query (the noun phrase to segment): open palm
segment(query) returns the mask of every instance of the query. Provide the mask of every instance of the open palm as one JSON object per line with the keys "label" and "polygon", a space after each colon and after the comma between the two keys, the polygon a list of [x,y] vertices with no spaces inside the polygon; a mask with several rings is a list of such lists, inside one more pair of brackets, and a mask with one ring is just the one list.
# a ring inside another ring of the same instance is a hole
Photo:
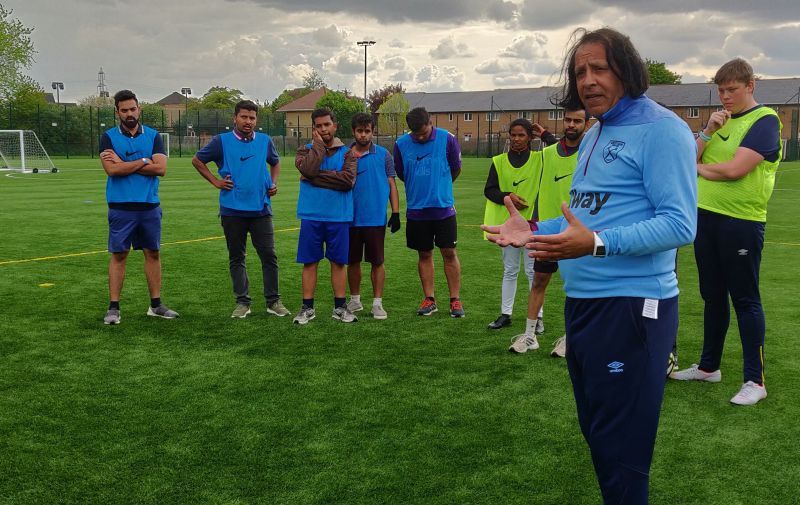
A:
{"label": "open palm", "polygon": [[481,225],[481,229],[487,233],[488,240],[497,244],[502,247],[511,246],[519,248],[524,246],[533,239],[529,222],[520,214],[509,196],[504,197],[504,203],[510,215],[510,216],[501,226],[491,226]]}

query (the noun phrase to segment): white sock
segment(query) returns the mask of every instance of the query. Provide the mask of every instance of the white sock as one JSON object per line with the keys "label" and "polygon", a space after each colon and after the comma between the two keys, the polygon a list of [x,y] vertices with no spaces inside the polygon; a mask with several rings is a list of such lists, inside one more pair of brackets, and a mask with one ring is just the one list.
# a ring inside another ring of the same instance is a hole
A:
{"label": "white sock", "polygon": [[382,306],[382,298],[380,297],[375,297],[373,301],[373,306]]}
{"label": "white sock", "polygon": [[527,318],[525,334],[528,335],[534,335],[537,320],[533,319]]}
{"label": "white sock", "polygon": [[355,295],[351,294],[351,301],[353,302],[360,303],[360,295]]}
{"label": "white sock", "polygon": [[543,318],[543,305],[538,312],[538,317],[539,319]]}

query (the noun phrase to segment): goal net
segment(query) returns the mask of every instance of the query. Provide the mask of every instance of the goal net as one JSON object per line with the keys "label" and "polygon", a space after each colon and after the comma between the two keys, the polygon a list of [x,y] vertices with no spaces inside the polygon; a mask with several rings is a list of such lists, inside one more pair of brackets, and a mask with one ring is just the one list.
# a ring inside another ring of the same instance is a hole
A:
{"label": "goal net", "polygon": [[0,130],[0,171],[18,171],[32,173],[45,172],[54,172],[58,171],[34,131],[26,130]]}
{"label": "goal net", "polygon": [[166,156],[169,157],[170,155],[170,137],[169,133],[160,133],[162,140]]}

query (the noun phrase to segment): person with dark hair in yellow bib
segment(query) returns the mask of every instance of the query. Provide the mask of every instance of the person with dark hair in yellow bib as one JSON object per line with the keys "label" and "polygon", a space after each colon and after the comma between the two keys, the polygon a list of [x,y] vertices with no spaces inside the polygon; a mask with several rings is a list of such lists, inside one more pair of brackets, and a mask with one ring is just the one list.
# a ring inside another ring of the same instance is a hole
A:
{"label": "person with dark hair in yellow bib", "polygon": [[[509,196],[516,207],[526,219],[533,223],[534,203],[541,177],[541,157],[539,153],[531,152],[530,144],[535,134],[533,125],[526,119],[522,118],[512,121],[509,127],[510,148],[508,152],[493,157],[483,194],[487,199],[484,216],[484,225],[500,225],[510,216],[503,203],[504,196]],[[504,270],[501,291],[501,314],[497,319],[488,325],[488,329],[499,329],[510,326],[518,276],[520,268],[520,257],[522,257],[529,287],[534,283],[534,260],[526,255],[521,249],[511,248],[502,248]],[[533,340],[537,320],[535,316],[527,322]],[[557,141],[552,134],[547,134],[543,141]]]}
{"label": "person with dark hair in yellow bib", "polygon": [[744,60],[738,58],[725,63],[717,72],[714,79],[724,109],[711,114],[708,124],[697,136],[698,165],[698,226],[694,246],[701,295],[704,301],[704,344],[699,364],[671,374],[671,379],[721,382],[720,366],[724,342],[730,321],[729,296],[736,313],[743,350],[743,385],[730,402],[739,405],[754,405],[767,396],[764,380],[764,361],[765,319],[759,291],[759,270],[764,239],[768,200],[772,193],[782,152],[780,135],[781,123],[775,111],[756,102],[753,95],[756,83],[752,67]]}

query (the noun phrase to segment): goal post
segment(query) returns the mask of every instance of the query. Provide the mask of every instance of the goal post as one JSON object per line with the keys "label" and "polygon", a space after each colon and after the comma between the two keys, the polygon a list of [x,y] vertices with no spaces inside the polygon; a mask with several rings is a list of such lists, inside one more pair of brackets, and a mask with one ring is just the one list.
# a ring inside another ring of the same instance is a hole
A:
{"label": "goal post", "polygon": [[35,132],[30,130],[0,130],[0,171],[17,171],[27,173],[52,172],[54,173],[58,171]]}
{"label": "goal post", "polygon": [[165,133],[163,132],[158,134],[162,137],[161,138],[163,143],[164,150],[167,157],[171,156],[170,155],[170,137],[169,133]]}

